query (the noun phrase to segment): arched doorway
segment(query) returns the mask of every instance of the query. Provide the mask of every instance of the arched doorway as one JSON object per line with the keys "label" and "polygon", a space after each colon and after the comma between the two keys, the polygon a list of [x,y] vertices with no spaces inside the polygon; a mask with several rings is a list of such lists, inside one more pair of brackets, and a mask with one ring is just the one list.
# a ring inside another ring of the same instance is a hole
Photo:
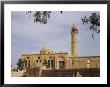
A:
{"label": "arched doorway", "polygon": [[65,61],[64,56],[63,58],[62,56],[58,58],[58,65],[59,69],[65,69]]}
{"label": "arched doorway", "polygon": [[63,61],[59,61],[59,69],[64,69],[65,67],[65,62]]}

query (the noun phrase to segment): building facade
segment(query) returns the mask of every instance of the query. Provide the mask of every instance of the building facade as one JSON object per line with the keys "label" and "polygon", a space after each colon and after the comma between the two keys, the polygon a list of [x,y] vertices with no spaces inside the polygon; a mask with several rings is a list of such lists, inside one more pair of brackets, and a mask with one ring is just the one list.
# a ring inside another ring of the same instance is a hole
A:
{"label": "building facade", "polygon": [[23,65],[24,69],[26,69],[28,67],[32,68],[39,67],[41,69],[45,69],[49,70],[56,69],[66,69],[81,68],[100,68],[100,56],[78,56],[77,47],[78,30],[76,26],[73,23],[73,26],[71,30],[71,55],[70,55],[65,51],[60,51],[59,53],[55,52],[46,45],[40,50],[39,54],[23,54],[21,57],[22,60],[25,61]]}

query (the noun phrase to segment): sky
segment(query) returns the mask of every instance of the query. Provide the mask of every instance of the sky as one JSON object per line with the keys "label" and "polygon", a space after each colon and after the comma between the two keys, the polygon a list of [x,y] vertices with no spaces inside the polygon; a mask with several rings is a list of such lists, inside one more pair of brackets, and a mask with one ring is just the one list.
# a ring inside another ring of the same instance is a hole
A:
{"label": "sky", "polygon": [[71,52],[71,29],[73,24],[75,24],[77,26],[78,32],[78,56],[93,56],[100,55],[100,34],[95,34],[94,39],[93,39],[91,35],[92,33],[89,28],[89,25],[83,25],[80,17],[89,16],[94,12],[90,11],[81,11],[83,12],[75,11],[64,11],[61,15],[59,11],[55,11],[53,12],[48,20],[47,24],[44,24],[34,23],[33,16],[31,15],[26,15],[26,12],[24,11],[12,11],[11,14],[11,63],[13,67],[16,67],[16,64],[19,58],[21,58],[21,55],[24,54],[31,54],[31,53],[35,54],[39,53],[39,52],[45,44],[55,52],[58,52],[63,50],[68,52],[69,55]]}

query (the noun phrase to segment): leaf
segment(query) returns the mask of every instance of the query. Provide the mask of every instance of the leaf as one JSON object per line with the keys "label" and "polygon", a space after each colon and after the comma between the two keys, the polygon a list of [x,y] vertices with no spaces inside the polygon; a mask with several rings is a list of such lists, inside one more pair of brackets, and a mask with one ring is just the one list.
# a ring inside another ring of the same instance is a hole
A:
{"label": "leaf", "polygon": [[90,30],[92,30],[93,26],[90,26]]}
{"label": "leaf", "polygon": [[84,19],[82,17],[81,19],[84,25]]}
{"label": "leaf", "polygon": [[48,14],[48,18],[50,18],[50,14]]}
{"label": "leaf", "polygon": [[34,24],[36,22],[34,18]]}
{"label": "leaf", "polygon": [[100,30],[98,30],[97,33],[100,33]]}
{"label": "leaf", "polygon": [[92,37],[94,40],[94,35],[92,33]]}
{"label": "leaf", "polygon": [[62,13],[64,11],[60,11],[62,15]]}

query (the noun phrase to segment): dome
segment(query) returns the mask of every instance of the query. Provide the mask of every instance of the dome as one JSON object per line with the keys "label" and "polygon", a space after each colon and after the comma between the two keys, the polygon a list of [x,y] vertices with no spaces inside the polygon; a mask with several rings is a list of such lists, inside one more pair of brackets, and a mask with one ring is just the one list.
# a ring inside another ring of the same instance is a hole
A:
{"label": "dome", "polygon": [[67,52],[63,50],[58,53],[65,53]]}
{"label": "dome", "polygon": [[51,49],[46,45],[43,45],[45,46],[41,49],[40,54],[48,54],[53,53],[53,50]]}

